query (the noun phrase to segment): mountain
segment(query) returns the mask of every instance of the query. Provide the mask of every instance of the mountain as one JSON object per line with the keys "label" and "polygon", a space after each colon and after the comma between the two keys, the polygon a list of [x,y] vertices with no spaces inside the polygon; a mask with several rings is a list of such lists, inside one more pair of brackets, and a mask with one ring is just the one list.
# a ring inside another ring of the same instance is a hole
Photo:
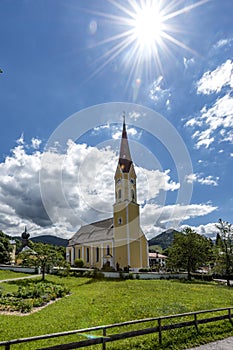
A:
{"label": "mountain", "polygon": [[[68,239],[65,239],[51,235],[43,235],[39,236],[29,237],[29,241],[42,243],[49,244],[57,246],[61,246],[66,247],[68,243]],[[22,241],[22,237],[18,236],[12,236],[14,237],[10,237],[10,239],[15,240],[19,242],[20,245]]]}
{"label": "mountain", "polygon": [[29,238],[32,242],[39,242],[43,243],[50,244],[57,246],[61,246],[66,247],[68,243],[68,241],[69,240],[58,237],[50,235],[42,235],[40,236]]}
{"label": "mountain", "polygon": [[179,232],[173,229],[169,229],[165,231],[149,240],[149,247],[154,246],[161,246],[162,249],[165,249],[172,245],[173,239],[174,239],[174,235]]}

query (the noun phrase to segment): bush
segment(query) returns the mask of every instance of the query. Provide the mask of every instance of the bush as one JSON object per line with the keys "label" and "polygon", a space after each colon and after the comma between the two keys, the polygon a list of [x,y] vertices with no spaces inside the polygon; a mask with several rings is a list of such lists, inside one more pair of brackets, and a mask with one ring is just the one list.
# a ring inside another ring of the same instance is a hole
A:
{"label": "bush", "polygon": [[149,268],[143,268],[139,269],[139,272],[151,272],[151,269]]}
{"label": "bush", "polygon": [[19,306],[20,308],[19,312],[20,310],[22,313],[26,313],[31,311],[33,307],[33,299],[27,299],[25,300],[23,300],[20,304]]}
{"label": "bush", "polygon": [[76,259],[74,263],[75,267],[82,268],[83,268],[84,264],[84,261],[81,259]]}
{"label": "bush", "polygon": [[191,275],[194,279],[198,280],[207,281],[212,281],[213,279],[213,275],[211,274],[206,274],[192,273]]}

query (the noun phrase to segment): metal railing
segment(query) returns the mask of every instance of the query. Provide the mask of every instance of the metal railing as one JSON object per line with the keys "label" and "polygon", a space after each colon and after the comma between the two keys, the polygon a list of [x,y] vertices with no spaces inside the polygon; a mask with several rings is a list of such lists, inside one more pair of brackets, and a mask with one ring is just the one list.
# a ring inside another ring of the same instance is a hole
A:
{"label": "metal railing", "polygon": [[[198,332],[199,325],[218,321],[228,319],[232,324],[232,313],[233,307],[229,307],[225,308],[221,308],[209,310],[204,310],[180,314],[163,316],[152,318],[148,318],[100,326],[75,330],[64,332],[43,335],[0,342],[0,347],[5,347],[5,350],[11,350],[13,345],[32,342],[47,339],[62,337],[77,334],[84,336],[88,339],[58,345],[39,348],[36,350],[61,350],[76,349],[84,347],[88,347],[93,345],[102,344],[102,349],[105,350],[108,342],[116,341],[154,333],[158,333],[158,338],[159,344],[162,344],[162,332],[164,331],[194,326]],[[152,326],[135,330],[134,329],[120,333],[115,333],[109,334],[109,329],[118,328],[140,324],[144,324],[146,323],[156,323]],[[184,318],[189,316],[189,320],[176,323],[168,323],[164,324],[164,321],[166,321],[178,318]],[[216,315],[206,318],[198,318],[198,316],[209,313],[221,313],[221,315]],[[101,331],[102,335],[89,334],[97,331]]]}

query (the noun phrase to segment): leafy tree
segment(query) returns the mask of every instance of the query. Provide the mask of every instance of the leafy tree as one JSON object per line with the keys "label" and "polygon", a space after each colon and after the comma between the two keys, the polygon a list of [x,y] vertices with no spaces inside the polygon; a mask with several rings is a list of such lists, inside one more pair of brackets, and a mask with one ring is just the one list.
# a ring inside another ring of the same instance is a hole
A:
{"label": "leafy tree", "polygon": [[60,248],[61,247],[56,247],[48,244],[40,243],[35,243],[31,249],[21,252],[17,258],[22,259],[22,264],[25,266],[40,268],[42,273],[42,280],[46,279],[45,278],[45,273],[49,271],[52,267],[56,266],[57,267],[65,267],[66,263],[63,252]]}
{"label": "leafy tree", "polygon": [[168,256],[169,258],[168,267],[176,268],[181,269],[179,268],[185,269],[188,273],[188,279],[191,280],[191,272],[195,272],[199,267],[201,267],[210,261],[213,253],[212,246],[212,241],[204,236],[198,234],[190,228],[186,228],[180,233],[175,234],[172,246],[168,250]]}
{"label": "leafy tree", "polygon": [[11,258],[10,253],[11,255],[12,250],[12,246],[11,246],[9,237],[6,235],[1,231],[0,232],[0,263],[5,264],[9,262]]}
{"label": "leafy tree", "polygon": [[[230,286],[230,276],[233,272],[233,229],[232,224],[229,223],[220,219],[219,218],[219,223],[215,225],[218,229],[220,238],[218,239],[218,243],[219,251],[217,257],[216,266],[216,270],[226,275],[227,283],[228,286]],[[217,245],[217,241],[216,239],[216,243]]]}

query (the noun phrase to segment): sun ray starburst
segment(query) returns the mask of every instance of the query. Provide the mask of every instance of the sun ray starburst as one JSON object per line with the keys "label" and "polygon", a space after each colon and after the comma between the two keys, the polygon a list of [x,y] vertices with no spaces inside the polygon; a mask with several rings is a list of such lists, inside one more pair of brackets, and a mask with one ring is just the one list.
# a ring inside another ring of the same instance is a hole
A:
{"label": "sun ray starburst", "polygon": [[106,0],[111,4],[113,9],[112,13],[97,11],[91,13],[106,21],[110,27],[107,33],[112,33],[95,44],[94,47],[107,46],[109,47],[96,59],[95,64],[96,68],[92,76],[96,75],[117,58],[124,56],[124,64],[128,69],[128,80],[139,78],[143,71],[151,72],[152,67],[156,67],[159,71],[163,72],[163,67],[161,59],[162,54],[171,54],[171,50],[169,46],[174,45],[195,54],[195,51],[176,37],[178,30],[174,25],[171,20],[188,12],[212,0],[201,0],[191,5],[185,7],[181,7],[181,0],[164,1],[160,0],[130,0],[126,1]]}

